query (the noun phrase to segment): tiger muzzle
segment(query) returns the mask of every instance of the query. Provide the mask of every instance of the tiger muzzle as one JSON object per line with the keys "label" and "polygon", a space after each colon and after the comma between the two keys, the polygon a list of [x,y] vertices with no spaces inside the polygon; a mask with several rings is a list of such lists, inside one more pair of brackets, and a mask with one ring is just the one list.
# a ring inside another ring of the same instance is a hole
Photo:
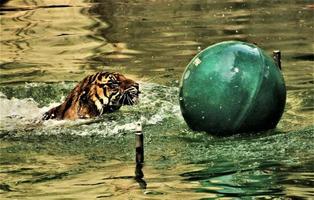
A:
{"label": "tiger muzzle", "polygon": [[126,89],[123,94],[120,102],[123,105],[133,105],[138,103],[139,95],[141,93],[139,89],[139,85],[140,84],[136,83]]}

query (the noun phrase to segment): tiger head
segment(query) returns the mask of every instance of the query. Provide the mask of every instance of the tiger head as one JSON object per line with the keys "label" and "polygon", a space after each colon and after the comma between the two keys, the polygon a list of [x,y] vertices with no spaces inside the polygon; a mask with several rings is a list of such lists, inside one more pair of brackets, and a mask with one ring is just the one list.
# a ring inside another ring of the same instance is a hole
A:
{"label": "tiger head", "polygon": [[113,107],[119,108],[123,105],[132,105],[138,102],[138,98],[140,93],[139,88],[139,84],[132,80],[127,78],[123,75],[119,73],[109,73],[106,77],[106,75],[102,77],[102,81],[104,84],[103,86],[105,93],[104,95],[108,98],[108,103],[104,105],[106,106],[107,105]]}
{"label": "tiger head", "polygon": [[[87,77],[85,82],[87,81],[85,89],[80,97],[81,108],[83,112],[84,108],[93,103],[95,108],[96,108],[100,115],[104,112],[112,112],[119,109],[122,105],[132,105],[138,102],[139,95],[140,93],[139,88],[139,84],[132,80],[127,78],[123,75],[119,73],[100,72],[94,75]],[[92,85],[87,83],[92,82]]]}

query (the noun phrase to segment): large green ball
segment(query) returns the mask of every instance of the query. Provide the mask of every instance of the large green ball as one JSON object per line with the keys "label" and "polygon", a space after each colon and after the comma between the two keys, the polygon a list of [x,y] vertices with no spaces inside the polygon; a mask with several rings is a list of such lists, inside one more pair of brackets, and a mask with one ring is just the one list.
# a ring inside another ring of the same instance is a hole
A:
{"label": "large green ball", "polygon": [[194,130],[207,132],[218,135],[230,135],[235,133],[250,132],[256,132],[275,128],[281,117],[285,106],[286,96],[286,90],[284,80],[280,70],[272,58],[255,45],[237,41],[229,41],[216,44],[205,49],[195,56],[188,65],[182,77],[180,85],[180,105],[182,114],[189,127]]}

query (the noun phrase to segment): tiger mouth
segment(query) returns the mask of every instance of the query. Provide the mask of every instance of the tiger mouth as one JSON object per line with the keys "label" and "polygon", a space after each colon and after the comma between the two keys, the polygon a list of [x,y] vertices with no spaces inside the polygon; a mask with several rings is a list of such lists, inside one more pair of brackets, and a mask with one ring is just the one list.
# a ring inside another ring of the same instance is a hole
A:
{"label": "tiger mouth", "polygon": [[139,96],[140,92],[138,89],[138,87],[133,87],[133,86],[125,90],[118,103],[121,105],[133,105],[138,103]]}

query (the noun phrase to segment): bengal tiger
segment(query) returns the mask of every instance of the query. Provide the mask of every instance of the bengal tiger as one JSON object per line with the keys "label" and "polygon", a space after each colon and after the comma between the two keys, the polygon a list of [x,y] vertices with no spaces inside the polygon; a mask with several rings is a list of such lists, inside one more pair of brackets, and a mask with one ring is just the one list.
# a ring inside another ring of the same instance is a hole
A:
{"label": "bengal tiger", "polygon": [[123,105],[132,105],[137,103],[140,93],[139,88],[139,84],[132,80],[127,78],[123,75],[119,73],[101,72],[96,73],[86,77],[79,83],[75,87],[70,93],[62,104],[58,106],[51,109],[44,114],[42,118],[43,120],[54,119],[60,120],[65,119],[73,120],[78,119],[83,119],[90,118],[102,115],[104,113],[108,113],[113,112],[117,110]]}

